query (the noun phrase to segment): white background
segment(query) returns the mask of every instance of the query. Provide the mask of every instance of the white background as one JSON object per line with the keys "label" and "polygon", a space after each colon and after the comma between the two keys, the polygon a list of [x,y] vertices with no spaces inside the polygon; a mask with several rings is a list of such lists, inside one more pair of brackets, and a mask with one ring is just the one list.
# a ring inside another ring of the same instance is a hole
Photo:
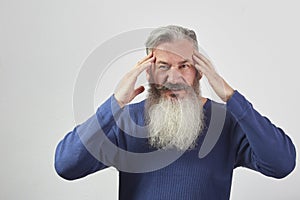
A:
{"label": "white background", "polygon": [[[299,128],[299,93],[300,89],[299,78],[300,14],[298,1],[247,0],[233,1],[200,0],[196,1],[185,0],[178,3],[174,1],[80,1],[54,0],[50,1],[36,0],[0,0],[0,114],[1,134],[0,147],[1,163],[0,168],[1,186],[0,199],[7,200],[23,199],[38,200],[48,200],[118,199],[118,175],[116,170],[110,168],[80,180],[71,182],[63,180],[56,175],[53,165],[54,151],[59,140],[75,126],[72,103],[74,85],[82,64],[91,52],[103,42],[117,34],[139,28],[164,26],[170,24],[176,24],[191,28],[197,32],[199,41],[215,64],[218,71],[233,87],[245,95],[262,114],[267,116],[277,125],[284,129],[292,139],[297,147],[300,143]],[[300,171],[297,166],[291,175],[281,180],[272,179],[246,169],[235,170],[231,196],[232,200],[273,199],[299,199]],[[113,91],[119,77],[117,67],[108,77],[112,79],[109,84],[101,85],[101,80],[95,95],[95,104],[99,106]],[[132,66],[119,66],[124,72],[131,68],[138,60],[132,58]],[[105,92],[100,92],[105,85]]]}

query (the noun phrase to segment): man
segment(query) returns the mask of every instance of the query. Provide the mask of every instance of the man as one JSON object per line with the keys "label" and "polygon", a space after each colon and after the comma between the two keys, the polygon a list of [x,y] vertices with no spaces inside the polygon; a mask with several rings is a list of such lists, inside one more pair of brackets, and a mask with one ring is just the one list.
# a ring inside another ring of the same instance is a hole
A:
{"label": "man", "polygon": [[[271,123],[266,117],[262,117],[242,95],[231,87],[214,69],[210,61],[198,51],[196,35],[192,30],[177,26],[169,26],[155,29],[150,35],[146,43],[147,56],[137,63],[135,67],[124,76],[114,93],[105,103],[100,106],[95,115],[69,133],[58,145],[56,150],[55,167],[58,174],[64,178],[70,180],[80,178],[110,166],[114,166],[119,170],[120,178],[119,199],[138,199],[229,199],[233,169],[240,166],[246,167],[275,178],[282,178],[288,175],[295,167],[295,148],[289,137],[282,130]],[[226,104],[219,104],[201,96],[199,81],[205,75],[216,93]],[[144,91],[143,85],[135,89],[135,84],[138,76],[145,71],[150,85],[147,100],[134,104],[129,104],[136,96]],[[206,138],[215,138],[211,150],[204,156],[199,156],[206,144]],[[208,130],[221,124],[222,129]],[[137,157],[141,154],[144,156],[136,160],[132,154]],[[99,139],[102,133],[106,136]],[[163,155],[160,159],[155,155]],[[114,149],[109,143],[114,143]],[[150,159],[145,158],[151,154]]]}

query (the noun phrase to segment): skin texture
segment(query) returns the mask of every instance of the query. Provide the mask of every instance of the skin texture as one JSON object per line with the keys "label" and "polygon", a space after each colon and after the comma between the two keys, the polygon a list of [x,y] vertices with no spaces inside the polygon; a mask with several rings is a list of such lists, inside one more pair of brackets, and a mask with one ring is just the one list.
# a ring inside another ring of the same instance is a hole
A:
{"label": "skin texture", "polygon": [[225,102],[226,102],[230,99],[234,92],[234,89],[217,73],[214,68],[211,62],[203,55],[197,51],[194,50],[193,59],[195,64],[195,68],[206,76],[210,84],[218,96]]}
{"label": "skin texture", "polygon": [[[162,84],[166,82],[177,84],[183,84],[191,86],[196,78],[197,70],[200,75],[198,81],[201,79],[202,75],[206,76],[211,86],[219,97],[226,103],[234,93],[233,88],[216,72],[211,62],[203,55],[196,50],[194,48],[190,41],[183,39],[168,43],[163,43],[159,45],[145,57],[141,60],[122,78],[115,91],[114,95],[121,108],[132,101],[135,97],[144,91],[144,87],[142,86],[135,88],[135,84],[139,75],[145,70],[147,74],[147,78],[150,83]],[[179,98],[183,98],[187,93],[183,90],[177,90],[175,91],[166,91],[165,93],[166,97],[172,98],[172,94],[176,94]],[[201,98],[203,104],[206,100],[205,98]]]}
{"label": "skin texture", "polygon": [[[195,67],[193,66],[193,62],[192,57],[194,49],[190,42],[186,40],[180,40],[174,43],[164,43],[156,47],[153,53],[155,57],[155,65],[148,70],[147,71],[147,78],[150,83],[154,83],[160,85],[167,83],[176,84],[181,84],[186,85],[192,87],[195,80],[197,71]],[[168,98],[172,98],[172,94],[174,94],[179,98],[183,98],[187,95],[185,90],[177,90],[175,91],[167,90],[164,95]]]}

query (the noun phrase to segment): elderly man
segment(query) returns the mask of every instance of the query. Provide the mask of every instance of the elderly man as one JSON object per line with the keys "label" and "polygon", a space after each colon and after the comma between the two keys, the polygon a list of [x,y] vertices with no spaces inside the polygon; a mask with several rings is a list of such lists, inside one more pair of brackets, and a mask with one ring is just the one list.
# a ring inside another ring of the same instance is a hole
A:
{"label": "elderly man", "polygon": [[[58,145],[56,150],[55,167],[58,174],[65,179],[71,180],[80,178],[110,166],[116,167],[119,171],[119,199],[125,200],[146,199],[213,199],[217,200],[229,199],[233,169],[240,166],[249,168],[271,177],[282,178],[288,175],[295,167],[295,148],[289,137],[282,130],[271,123],[267,118],[262,116],[254,109],[249,101],[236,90],[231,87],[214,69],[210,61],[198,51],[198,45],[196,35],[192,30],[177,26],[168,26],[155,29],[150,35],[146,43],[147,56],[140,61],[123,78],[112,96],[100,106],[95,115],[69,133]],[[199,81],[205,75],[216,94],[227,104],[220,104],[201,96]],[[135,88],[137,78],[145,70],[149,84],[148,98],[140,103],[129,104],[135,97],[144,91],[144,86]],[[204,156],[198,157],[207,137],[215,138],[211,150]],[[159,159],[152,154],[148,160],[134,159],[125,152],[135,153],[137,158],[139,153],[146,157],[147,153],[156,153],[165,155]],[[217,125],[222,122],[220,130],[208,131],[209,127]],[[164,159],[168,160],[172,155],[177,155],[166,165]],[[223,120],[215,120],[213,116],[224,116]],[[110,140],[97,139],[102,134]],[[116,148],[109,148],[112,143]],[[122,114],[126,109],[128,114]],[[159,167],[160,162],[164,164]]]}

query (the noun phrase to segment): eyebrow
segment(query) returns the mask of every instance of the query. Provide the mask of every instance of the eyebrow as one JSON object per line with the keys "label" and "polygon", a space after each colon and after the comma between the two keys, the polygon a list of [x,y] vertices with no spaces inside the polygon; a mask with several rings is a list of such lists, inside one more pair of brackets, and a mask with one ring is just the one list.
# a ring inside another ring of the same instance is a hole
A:
{"label": "eyebrow", "polygon": [[[161,60],[156,63],[159,64],[172,65],[168,63],[169,62],[161,61]],[[189,62],[190,64],[189,59],[185,59],[185,60],[179,62],[178,64],[183,64],[188,62],[188,64]]]}
{"label": "eyebrow", "polygon": [[164,61],[158,61],[157,64],[161,64],[170,65],[170,64]]}
{"label": "eyebrow", "polygon": [[179,63],[179,64],[183,64],[189,62],[189,61],[190,60],[186,59],[180,62]]}

